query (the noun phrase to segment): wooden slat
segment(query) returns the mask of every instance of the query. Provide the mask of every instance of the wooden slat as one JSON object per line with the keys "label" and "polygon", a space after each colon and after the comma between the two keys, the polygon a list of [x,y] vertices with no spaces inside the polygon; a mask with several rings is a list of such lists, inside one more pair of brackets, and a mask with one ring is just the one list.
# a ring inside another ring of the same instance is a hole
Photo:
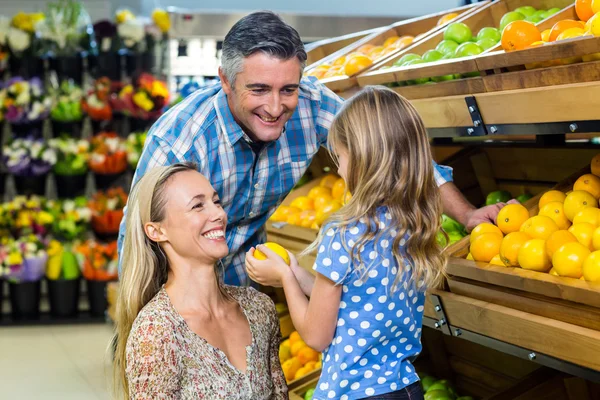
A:
{"label": "wooden slat", "polygon": [[[451,366],[455,374],[464,376],[474,380],[495,391],[500,391],[508,387],[515,382],[515,378],[510,378],[504,375],[480,366],[480,365],[475,364],[462,357],[456,356],[451,356],[449,359]],[[464,357],[470,357],[470,354],[465,354]]]}
{"label": "wooden slat", "polygon": [[463,376],[457,376],[454,382],[456,386],[458,393],[471,395],[477,398],[485,399],[494,394],[494,392],[489,388],[477,381]]}
{"label": "wooden slat", "polygon": [[559,379],[553,379],[555,380],[550,380],[517,397],[513,400],[568,400],[563,381]]}
{"label": "wooden slat", "polygon": [[393,90],[410,100],[413,99],[420,99],[434,97],[440,97],[470,94],[473,93],[481,93],[485,92],[485,86],[481,77],[477,77],[475,78],[461,79],[435,83],[420,85],[415,85],[398,87],[394,87]]}
{"label": "wooden slat", "polygon": [[592,400],[588,387],[587,383],[584,379],[576,377],[570,378],[564,378],[564,384],[566,391],[567,396],[569,400]]}
{"label": "wooden slat", "polygon": [[343,92],[353,88],[357,86],[357,81],[355,77],[339,76],[335,77],[327,78],[320,81],[331,90],[335,92]]}
{"label": "wooden slat", "polygon": [[341,49],[383,28],[383,27],[349,34],[334,38],[324,39],[318,42],[314,42],[307,46],[307,65],[306,70],[314,68],[313,64]]}
{"label": "wooden slat", "polygon": [[472,126],[473,123],[465,103],[464,96],[453,96],[449,97],[445,97],[415,100],[410,101],[417,110],[427,128],[459,127]]}
{"label": "wooden slat", "polygon": [[475,332],[509,343],[529,349],[596,370],[600,370],[600,332],[535,315],[447,292],[437,291],[431,291],[441,297],[449,324],[453,326]]}
{"label": "wooden slat", "polygon": [[513,400],[524,392],[527,392],[532,389],[539,386],[552,379],[555,379],[557,372],[547,368],[538,368],[537,370],[524,377],[509,388],[499,393],[495,394],[484,400]]}

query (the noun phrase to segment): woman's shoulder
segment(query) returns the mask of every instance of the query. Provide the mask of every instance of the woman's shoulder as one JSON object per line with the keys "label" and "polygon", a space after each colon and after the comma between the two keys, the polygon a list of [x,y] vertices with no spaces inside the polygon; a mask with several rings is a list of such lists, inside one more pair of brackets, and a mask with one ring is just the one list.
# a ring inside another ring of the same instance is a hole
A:
{"label": "woman's shoulder", "polygon": [[169,300],[165,291],[162,288],[141,310],[134,321],[132,328],[132,332],[138,332],[142,330],[146,331],[150,328],[149,333],[159,336],[171,333],[178,327],[180,323],[170,304]]}

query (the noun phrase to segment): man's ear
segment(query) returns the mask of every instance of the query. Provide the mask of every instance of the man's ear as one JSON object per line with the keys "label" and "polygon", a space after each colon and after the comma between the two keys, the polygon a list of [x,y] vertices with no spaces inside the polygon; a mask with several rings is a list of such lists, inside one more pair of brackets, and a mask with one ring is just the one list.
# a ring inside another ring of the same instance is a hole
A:
{"label": "man's ear", "polygon": [[157,243],[164,242],[168,240],[168,236],[164,230],[159,224],[150,222],[145,224],[144,227],[145,232],[149,239]]}
{"label": "man's ear", "polygon": [[226,95],[230,95],[231,92],[233,92],[233,88],[231,84],[228,80],[223,71],[222,67],[219,67],[218,71],[219,79],[220,77],[222,87]]}

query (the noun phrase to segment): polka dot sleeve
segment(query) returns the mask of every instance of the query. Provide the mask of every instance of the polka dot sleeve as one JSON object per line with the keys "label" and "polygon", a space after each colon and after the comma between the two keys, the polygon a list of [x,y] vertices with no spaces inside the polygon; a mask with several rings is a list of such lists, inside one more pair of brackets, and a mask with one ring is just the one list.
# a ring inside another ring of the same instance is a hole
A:
{"label": "polka dot sleeve", "polygon": [[350,274],[351,270],[351,265],[348,253],[342,244],[341,236],[339,230],[325,227],[326,232],[319,246],[317,255],[313,269],[314,270],[337,284],[341,284],[345,282]]}

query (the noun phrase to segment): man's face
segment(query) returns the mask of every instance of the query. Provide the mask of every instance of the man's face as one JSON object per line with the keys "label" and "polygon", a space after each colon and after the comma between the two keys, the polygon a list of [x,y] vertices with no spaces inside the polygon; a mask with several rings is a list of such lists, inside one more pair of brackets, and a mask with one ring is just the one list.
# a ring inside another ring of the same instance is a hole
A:
{"label": "man's face", "polygon": [[299,60],[295,57],[288,60],[282,60],[265,54],[260,51],[244,59],[242,70],[237,76],[233,87],[226,79],[219,69],[219,73],[224,90],[227,95],[229,107],[236,121],[253,141],[266,142],[277,140],[280,136],[286,123],[293,114],[298,103],[298,91],[301,75],[301,66]]}

